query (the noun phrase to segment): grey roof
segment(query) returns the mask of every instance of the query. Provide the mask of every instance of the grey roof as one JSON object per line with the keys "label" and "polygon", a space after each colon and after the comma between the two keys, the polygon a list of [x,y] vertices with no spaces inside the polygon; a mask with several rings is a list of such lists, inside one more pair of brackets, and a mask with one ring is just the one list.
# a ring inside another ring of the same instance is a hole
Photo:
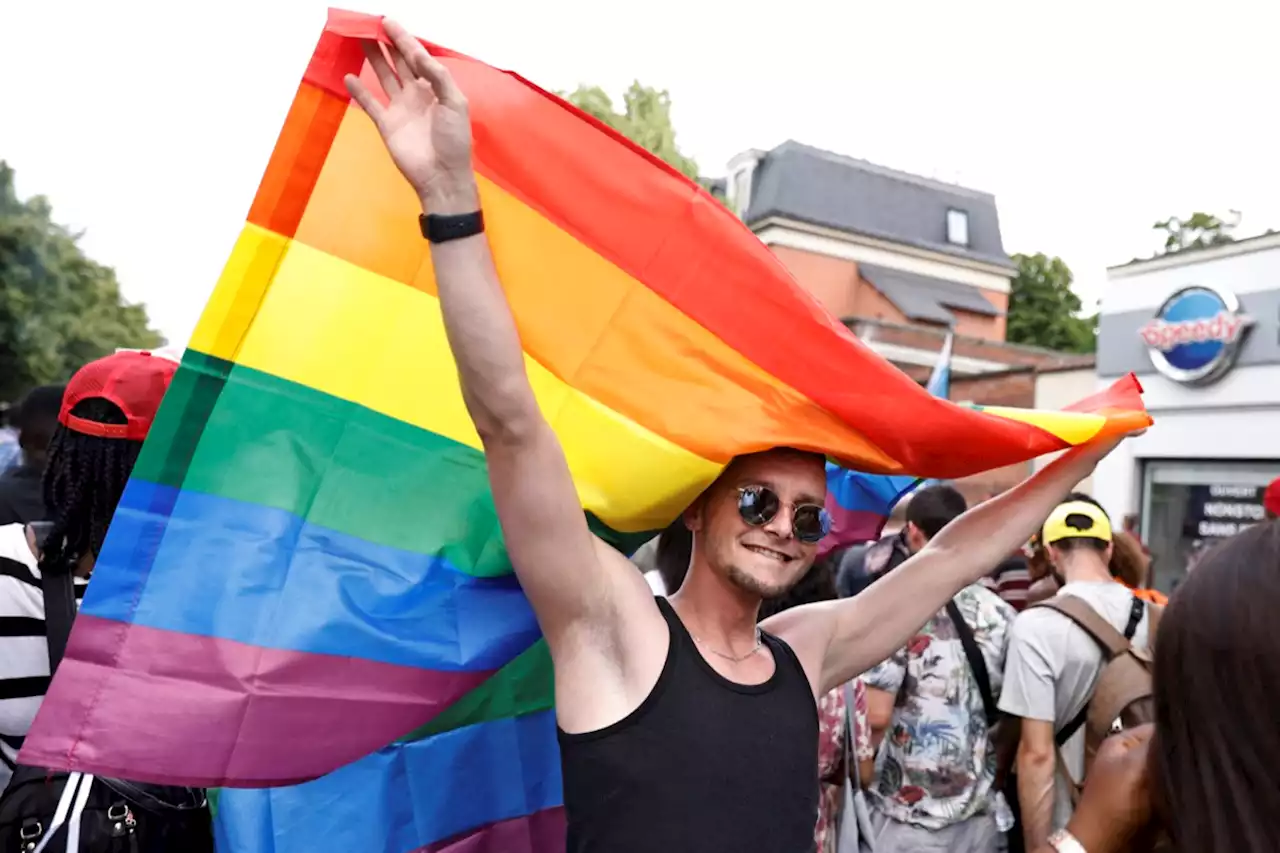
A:
{"label": "grey roof", "polygon": [[909,319],[954,325],[956,317],[947,308],[966,311],[987,316],[998,316],[1000,312],[987,300],[976,287],[859,262],[858,267],[861,277],[869,282]]}
{"label": "grey roof", "polygon": [[[1010,267],[1014,267],[1003,247],[994,195],[887,168],[792,141],[788,141],[765,153],[754,171],[749,208],[744,220],[750,225],[774,215],[834,229],[888,240]],[[947,209],[960,209],[968,214],[969,247],[953,245],[946,240]]]}

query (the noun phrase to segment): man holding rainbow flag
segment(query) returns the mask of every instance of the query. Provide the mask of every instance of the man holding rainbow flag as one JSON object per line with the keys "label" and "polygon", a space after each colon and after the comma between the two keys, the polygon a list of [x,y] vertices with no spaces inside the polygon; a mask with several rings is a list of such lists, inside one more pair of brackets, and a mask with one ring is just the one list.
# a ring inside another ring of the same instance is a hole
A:
{"label": "man holding rainbow flag", "polygon": [[[816,772],[815,697],[886,656],[948,598],[1014,548],[1119,438],[1150,423],[1133,376],[1058,412],[953,405],[928,393],[831,317],[732,212],[670,166],[521,76],[414,38],[376,17],[331,9],[238,237],[132,470],[60,663],[18,760],[35,768],[221,790],[214,830],[221,853],[478,853],[581,851],[790,851],[812,847]],[[759,602],[804,574],[828,530],[876,529],[897,491],[830,489],[822,461],[870,476],[957,478],[1059,451],[1067,453],[1033,480],[964,516],[899,571],[854,600],[789,611],[755,629]],[[685,588],[662,603],[623,556],[681,517],[696,542]],[[824,495],[840,503],[834,529]]]}
{"label": "man holding rainbow flag", "polygon": [[783,591],[807,570],[828,527],[823,447],[774,447],[736,457],[682,515],[695,537],[691,568],[682,589],[668,602],[655,599],[641,576],[625,558],[591,533],[560,441],[540,409],[526,369],[519,333],[490,253],[474,171],[468,101],[448,69],[400,26],[386,21],[390,45],[367,39],[364,52],[386,98],[352,74],[345,79],[351,95],[374,122],[393,161],[420,198],[444,323],[469,414],[483,444],[494,500],[509,556],[549,646],[553,662],[569,848],[573,851],[798,851],[811,848],[817,789],[813,783],[817,737],[813,698],[845,683],[898,648],[957,591],[980,578],[1031,535],[1047,514],[1123,437],[1115,434],[1075,448],[1018,487],[964,514],[891,575],[857,598],[792,609],[755,627],[760,600]]}

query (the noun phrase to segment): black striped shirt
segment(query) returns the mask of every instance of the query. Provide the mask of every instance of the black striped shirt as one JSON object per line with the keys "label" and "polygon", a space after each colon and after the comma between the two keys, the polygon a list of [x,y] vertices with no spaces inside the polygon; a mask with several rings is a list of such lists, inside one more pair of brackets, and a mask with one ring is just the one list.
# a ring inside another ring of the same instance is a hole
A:
{"label": "black striped shirt", "polygon": [[[0,790],[7,784],[19,750],[49,685],[50,678],[43,595],[37,562],[28,544],[24,525],[15,524],[0,527]],[[77,582],[77,598],[83,595],[84,583]]]}

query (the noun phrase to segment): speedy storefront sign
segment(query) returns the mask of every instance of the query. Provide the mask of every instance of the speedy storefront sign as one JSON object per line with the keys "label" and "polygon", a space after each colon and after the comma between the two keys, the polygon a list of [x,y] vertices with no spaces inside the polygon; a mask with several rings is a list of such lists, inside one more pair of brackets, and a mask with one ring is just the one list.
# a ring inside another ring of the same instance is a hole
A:
{"label": "speedy storefront sign", "polygon": [[1153,365],[1160,373],[1177,382],[1190,385],[1204,385],[1218,380],[1233,367],[1241,346],[1253,322],[1253,318],[1241,312],[1235,294],[1215,288],[1197,285],[1181,289],[1167,299],[1153,318],[1141,327],[1139,331]]}

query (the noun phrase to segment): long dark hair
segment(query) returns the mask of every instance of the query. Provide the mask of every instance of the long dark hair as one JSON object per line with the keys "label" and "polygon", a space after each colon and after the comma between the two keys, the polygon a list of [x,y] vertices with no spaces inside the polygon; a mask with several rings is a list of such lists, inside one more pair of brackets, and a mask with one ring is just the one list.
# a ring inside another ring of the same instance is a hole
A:
{"label": "long dark hair", "polygon": [[1274,853],[1280,849],[1280,729],[1275,720],[1275,709],[1280,708],[1280,647],[1275,620],[1280,608],[1280,521],[1258,524],[1209,551],[1172,597],[1158,630],[1154,663],[1156,735],[1151,754],[1154,789],[1162,817],[1177,850],[1186,853]]}
{"label": "long dark hair", "polygon": [[668,595],[674,594],[682,585],[689,569],[692,556],[693,535],[682,518],[678,518],[659,535],[655,554],[654,563]]}
{"label": "long dark hair", "polygon": [[[74,570],[79,560],[87,554],[97,555],[101,549],[111,520],[141,448],[141,442],[89,436],[59,425],[49,446],[49,456],[43,482],[44,500],[52,524],[43,546],[40,564],[41,571],[65,572]],[[103,424],[127,424],[127,419],[119,408],[105,399],[91,398],[76,404],[71,413],[77,417]]]}

